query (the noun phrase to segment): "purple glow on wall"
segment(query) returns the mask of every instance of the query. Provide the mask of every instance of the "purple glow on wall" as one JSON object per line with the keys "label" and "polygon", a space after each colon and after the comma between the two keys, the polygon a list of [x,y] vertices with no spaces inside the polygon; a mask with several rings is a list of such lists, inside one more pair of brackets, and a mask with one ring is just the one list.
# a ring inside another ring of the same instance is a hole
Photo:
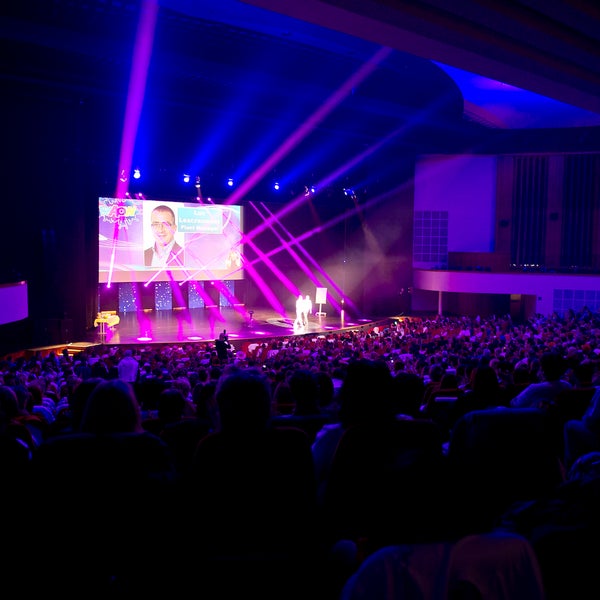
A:
{"label": "purple glow on wall", "polygon": [[15,283],[0,284],[0,307],[2,307],[0,311],[0,325],[25,319],[29,316],[28,305],[28,286],[26,281],[13,282]]}

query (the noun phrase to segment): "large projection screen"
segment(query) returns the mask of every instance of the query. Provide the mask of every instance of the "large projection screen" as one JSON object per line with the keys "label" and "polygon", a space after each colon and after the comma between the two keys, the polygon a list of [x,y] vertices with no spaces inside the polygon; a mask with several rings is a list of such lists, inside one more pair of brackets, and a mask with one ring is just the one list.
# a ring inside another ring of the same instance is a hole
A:
{"label": "large projection screen", "polygon": [[[227,280],[239,280],[244,278],[242,235],[243,222],[242,207],[237,205],[201,205],[194,203],[133,199],[99,198],[99,283],[170,281]],[[148,263],[149,250],[155,242],[155,229],[163,227],[156,222],[156,207],[166,207],[172,209],[175,220],[174,234],[175,248],[180,248],[175,259],[166,266],[153,266]]]}

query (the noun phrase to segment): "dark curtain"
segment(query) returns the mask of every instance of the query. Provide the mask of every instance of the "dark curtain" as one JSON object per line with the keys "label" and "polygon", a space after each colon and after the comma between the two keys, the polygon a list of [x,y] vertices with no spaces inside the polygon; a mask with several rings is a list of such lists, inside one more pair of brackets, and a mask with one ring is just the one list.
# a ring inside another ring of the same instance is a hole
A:
{"label": "dark curtain", "polygon": [[562,221],[560,267],[573,270],[588,269],[593,267],[594,210],[598,210],[599,199],[595,193],[598,183],[600,164],[600,157],[596,155],[570,155],[565,158],[564,173],[564,184],[562,210]]}
{"label": "dark curtain", "polygon": [[548,185],[549,162],[547,157],[531,156],[515,157],[515,176],[513,184],[512,206],[513,222],[511,241],[511,263],[514,267],[538,269],[544,266]]}

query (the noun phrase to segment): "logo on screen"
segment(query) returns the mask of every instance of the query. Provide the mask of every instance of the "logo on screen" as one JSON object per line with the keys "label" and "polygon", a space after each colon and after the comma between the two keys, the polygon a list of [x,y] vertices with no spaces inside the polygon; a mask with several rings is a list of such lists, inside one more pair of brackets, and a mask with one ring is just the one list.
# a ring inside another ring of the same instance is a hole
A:
{"label": "logo on screen", "polygon": [[105,222],[118,225],[119,229],[128,228],[138,217],[138,208],[136,204],[133,200],[123,199],[116,199],[106,198],[101,200],[99,207],[100,214],[100,218]]}

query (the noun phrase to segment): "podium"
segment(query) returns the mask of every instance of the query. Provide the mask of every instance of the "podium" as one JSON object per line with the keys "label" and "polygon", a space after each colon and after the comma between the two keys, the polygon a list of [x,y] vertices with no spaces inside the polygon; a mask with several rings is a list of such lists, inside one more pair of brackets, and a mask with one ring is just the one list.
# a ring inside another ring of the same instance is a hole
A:
{"label": "podium", "polygon": [[120,317],[116,313],[116,311],[101,311],[97,316],[94,322],[94,326],[99,328],[99,332],[101,336],[105,336],[108,328],[113,328],[120,323]]}

